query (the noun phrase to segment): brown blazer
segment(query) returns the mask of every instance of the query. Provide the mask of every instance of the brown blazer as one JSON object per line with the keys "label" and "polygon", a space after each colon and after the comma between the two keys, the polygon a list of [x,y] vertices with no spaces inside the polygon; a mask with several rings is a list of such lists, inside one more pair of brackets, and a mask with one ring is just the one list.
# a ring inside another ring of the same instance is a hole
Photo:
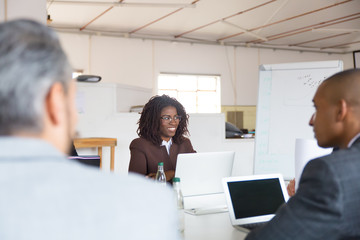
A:
{"label": "brown blazer", "polygon": [[157,171],[159,161],[164,163],[164,171],[173,170],[175,171],[176,166],[177,156],[180,153],[192,153],[196,152],[193,148],[191,142],[187,137],[181,144],[177,144],[173,142],[170,148],[170,155],[168,154],[165,146],[159,146],[155,145],[151,142],[145,139],[140,137],[133,140],[130,145],[130,149],[131,155],[129,167],[129,172],[133,172],[138,173],[143,175],[147,175],[151,173],[156,173]]}

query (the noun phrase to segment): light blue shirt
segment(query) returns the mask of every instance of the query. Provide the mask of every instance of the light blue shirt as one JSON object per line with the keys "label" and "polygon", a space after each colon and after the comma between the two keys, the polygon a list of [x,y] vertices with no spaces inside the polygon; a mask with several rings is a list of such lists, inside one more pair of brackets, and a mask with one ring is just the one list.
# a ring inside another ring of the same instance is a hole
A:
{"label": "light blue shirt", "polygon": [[110,173],[104,173],[93,167],[89,167],[68,159],[48,143],[40,140],[28,138],[0,137],[0,240],[10,240],[35,239],[39,240],[98,239],[116,239],[161,240],[180,239],[177,230],[177,219],[175,203],[171,189],[158,186],[151,181],[132,175],[126,176]]}

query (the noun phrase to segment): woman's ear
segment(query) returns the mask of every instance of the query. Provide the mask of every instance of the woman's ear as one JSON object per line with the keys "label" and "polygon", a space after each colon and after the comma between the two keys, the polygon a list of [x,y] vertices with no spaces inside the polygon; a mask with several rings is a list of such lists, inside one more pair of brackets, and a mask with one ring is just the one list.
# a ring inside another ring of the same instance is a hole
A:
{"label": "woman's ear", "polygon": [[48,119],[51,125],[56,126],[60,124],[63,118],[63,117],[65,110],[65,102],[66,104],[65,98],[64,100],[65,95],[63,87],[60,83],[56,83],[51,86],[51,87],[46,98],[46,107]]}

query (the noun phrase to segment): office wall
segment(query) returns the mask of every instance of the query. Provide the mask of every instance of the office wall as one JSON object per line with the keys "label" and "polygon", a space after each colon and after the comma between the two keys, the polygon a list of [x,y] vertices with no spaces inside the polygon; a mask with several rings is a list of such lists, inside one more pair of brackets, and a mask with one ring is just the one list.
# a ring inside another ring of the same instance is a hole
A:
{"label": "office wall", "polygon": [[0,22],[13,19],[20,18],[29,18],[40,22],[46,24],[47,15],[46,14],[46,0],[25,0],[27,1],[21,0],[0,0]]}
{"label": "office wall", "polygon": [[[339,59],[344,61],[345,68],[353,67],[352,54],[342,55],[298,52],[288,51],[261,49],[191,44],[97,36],[60,33],[60,38],[74,68],[83,69],[85,73],[99,74],[104,78],[100,85],[89,85],[91,90],[85,90],[84,86],[79,86],[81,91],[94,91],[94,104],[87,105],[89,110],[84,114],[80,114],[80,118],[78,130],[82,137],[115,137],[119,140],[116,150],[116,172],[126,172],[129,159],[129,154],[128,146],[131,140],[136,137],[136,121],[140,115],[120,113],[116,111],[118,103],[114,100],[108,102],[107,96],[124,101],[122,97],[116,97],[116,86],[125,85],[151,90],[155,94],[157,75],[162,72],[210,74],[221,74],[222,105],[256,105],[258,88],[258,65],[265,64],[311,61],[334,60]],[[253,171],[254,140],[226,140],[224,136],[224,116],[196,115],[191,115],[189,128],[194,146],[199,152],[236,150],[236,157],[233,175],[250,175]],[[104,150],[104,159],[109,159],[109,150]],[[109,161],[104,160],[104,168],[109,170]],[[110,111],[106,114],[102,113],[104,106]],[[102,90],[95,89],[102,84]],[[102,92],[110,90],[109,94]]]}
{"label": "office wall", "polygon": [[60,33],[61,40],[75,69],[83,69],[85,73],[99,74],[103,77],[103,81],[153,89],[153,94],[156,93],[157,75],[162,72],[206,74],[221,74],[221,105],[256,105],[258,84],[258,65],[263,64],[333,60],[343,60],[345,69],[353,67],[352,54],[333,54],[278,50],[220,46],[170,42],[99,36],[93,36],[64,33]]}

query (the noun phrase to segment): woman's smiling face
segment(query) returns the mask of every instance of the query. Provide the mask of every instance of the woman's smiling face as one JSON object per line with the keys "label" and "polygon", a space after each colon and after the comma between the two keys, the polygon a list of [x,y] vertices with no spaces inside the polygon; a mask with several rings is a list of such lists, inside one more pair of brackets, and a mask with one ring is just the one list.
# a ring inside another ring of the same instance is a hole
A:
{"label": "woman's smiling face", "polygon": [[178,117],[176,108],[172,106],[166,106],[168,107],[164,107],[161,111],[160,117],[160,127],[159,131],[161,139],[167,141],[168,141],[175,135],[177,128],[179,124],[179,119],[175,118]]}

